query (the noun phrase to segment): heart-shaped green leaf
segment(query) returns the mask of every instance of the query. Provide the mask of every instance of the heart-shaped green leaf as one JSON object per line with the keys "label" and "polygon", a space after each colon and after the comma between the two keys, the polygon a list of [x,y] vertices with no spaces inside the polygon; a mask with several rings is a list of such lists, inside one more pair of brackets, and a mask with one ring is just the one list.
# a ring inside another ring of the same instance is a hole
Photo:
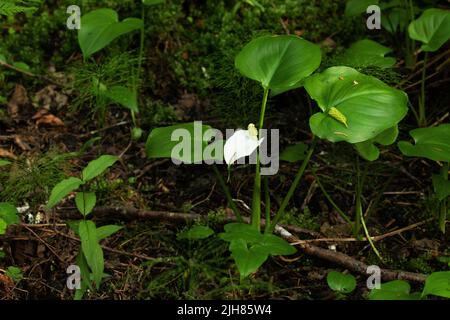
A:
{"label": "heart-shaped green leaf", "polygon": [[84,182],[86,182],[100,175],[107,169],[112,166],[115,162],[119,160],[119,157],[110,155],[102,155],[97,159],[90,162],[82,172],[82,178]]}
{"label": "heart-shaped green leaf", "polygon": [[327,282],[329,287],[334,291],[335,291],[347,294],[352,292],[356,287],[356,280],[354,276],[350,274],[344,274],[340,272],[332,271],[328,273],[327,278]]}
{"label": "heart-shaped green leaf", "polygon": [[94,192],[79,192],[76,194],[75,201],[76,205],[78,209],[83,216],[85,216],[92,212],[93,208],[95,207],[96,201],[96,196]]}
{"label": "heart-shaped green leaf", "polygon": [[396,59],[391,57],[385,57],[386,54],[392,51],[391,49],[380,44],[372,40],[366,39],[357,42],[351,45],[345,52],[339,60],[339,63],[347,66],[354,67],[361,67],[374,66],[382,68],[390,68],[396,63]]}
{"label": "heart-shaped green leaf", "polygon": [[141,19],[133,18],[128,18],[119,23],[118,13],[111,9],[98,9],[85,14],[81,19],[81,28],[78,32],[78,40],[85,59],[104,48],[114,40],[120,36],[143,27],[143,23]]}
{"label": "heart-shaped green leaf", "polygon": [[373,161],[379,158],[380,152],[377,146],[375,146],[375,142],[384,146],[393,144],[397,138],[399,132],[398,130],[398,126],[395,126],[384,131],[378,135],[374,138],[363,142],[357,143],[354,145],[359,154],[365,159],[369,161]]}
{"label": "heart-shaped green leaf", "polygon": [[410,23],[408,30],[410,38],[420,41],[424,44],[420,47],[423,51],[432,52],[436,51],[450,39],[450,11],[441,9],[432,8],[424,11],[420,17]]}
{"label": "heart-shaped green leaf", "polygon": [[71,192],[79,188],[83,183],[83,181],[79,179],[74,177],[70,177],[70,178],[63,180],[56,185],[52,190],[47,206],[50,210],[52,208]]}
{"label": "heart-shaped green leaf", "polygon": [[272,89],[272,96],[302,86],[302,80],[314,72],[319,67],[321,60],[321,54],[320,47],[308,41],[296,36],[287,35],[281,36],[264,36],[253,40],[245,46],[235,59],[235,66],[243,75],[249,78],[260,82],[264,89]]}
{"label": "heart-shaped green leaf", "polygon": [[[223,141],[220,139],[221,146],[219,145],[217,149],[214,148],[214,144],[207,145],[213,135],[207,134],[213,132],[212,127],[206,125],[202,125],[201,122],[187,123],[153,129],[148,137],[146,144],[146,153],[149,158],[172,158],[172,160],[177,160],[187,164],[197,163],[203,161],[218,159],[223,160]],[[206,152],[210,148],[221,152]]]}
{"label": "heart-shaped green leaf", "polygon": [[265,250],[261,250],[261,246],[257,244],[252,246],[248,249],[247,244],[243,239],[233,240],[230,244],[230,250],[238,268],[241,278],[244,278],[257,271],[260,266],[267,260],[268,256]]}
{"label": "heart-shaped green leaf", "polygon": [[293,254],[297,251],[294,246],[290,245],[287,241],[275,235],[271,234],[263,234],[262,241],[258,243],[262,247],[261,250],[264,250],[268,254],[272,256],[283,255],[289,255]]}
{"label": "heart-shaped green leaf", "polygon": [[369,300],[414,300],[416,297],[410,294],[410,286],[408,282],[401,280],[394,280],[386,283],[382,283],[380,289],[373,289],[368,296]]}
{"label": "heart-shaped green leaf", "polygon": [[448,298],[450,298],[450,271],[443,271],[439,272],[435,272],[428,276],[426,280],[424,288],[422,293],[422,297],[429,295],[433,295]]}
{"label": "heart-shaped green leaf", "polygon": [[422,157],[437,161],[441,161],[450,162],[450,124],[443,124],[437,127],[421,128],[412,130],[410,133],[416,143],[414,145],[406,141],[400,141],[398,145],[402,153],[407,156],[414,157]]}
{"label": "heart-shaped green leaf", "polygon": [[248,224],[242,223],[230,223],[224,226],[224,230],[225,228],[225,233],[221,233],[219,236],[222,240],[230,242],[236,240],[243,240],[247,243],[261,243],[263,240],[263,235],[257,230]]}
{"label": "heart-shaped green leaf", "polygon": [[344,141],[355,143],[366,141],[375,137],[384,131],[395,126],[403,119],[407,112],[407,95],[403,92],[390,87],[374,77],[368,76],[348,67],[332,67],[319,74],[314,75],[306,79],[305,87],[312,98],[316,101],[323,112],[314,114],[310,119],[310,126],[313,133],[319,137],[333,142]]}

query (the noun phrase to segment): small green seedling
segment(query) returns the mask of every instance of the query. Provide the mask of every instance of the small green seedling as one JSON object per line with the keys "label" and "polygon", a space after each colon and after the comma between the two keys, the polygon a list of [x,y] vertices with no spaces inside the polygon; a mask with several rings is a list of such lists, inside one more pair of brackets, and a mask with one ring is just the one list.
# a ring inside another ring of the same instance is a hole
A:
{"label": "small green seedling", "polygon": [[93,212],[96,202],[96,196],[94,192],[88,191],[87,187],[93,179],[101,175],[119,159],[118,157],[109,155],[104,155],[90,162],[83,170],[80,178],[72,177],[66,179],[58,183],[52,190],[47,206],[48,210],[54,208],[57,204],[71,193],[77,190],[81,187],[82,191],[76,192],[75,199],[75,203],[78,210],[83,217],[82,220],[70,222],[69,227],[80,237],[81,243],[81,249],[77,257],[77,264],[81,272],[81,289],[77,289],[75,295],[75,299],[81,299],[88,289],[93,290],[92,281],[98,290],[103,279],[107,276],[104,272],[104,262],[103,251],[99,242],[103,239],[119,231],[122,227],[114,225],[110,225],[97,227],[93,221],[87,219],[88,215]]}
{"label": "small green seedling", "polygon": [[437,127],[421,128],[410,131],[410,135],[414,138],[415,143],[414,145],[406,141],[400,141],[398,145],[401,151],[405,156],[414,157],[421,157],[442,163],[440,175],[433,175],[432,179],[435,192],[440,206],[439,221],[439,225],[442,232],[445,233],[445,228],[448,211],[448,200],[450,196],[450,182],[448,178],[450,158],[450,124],[443,124]]}
{"label": "small green seedling", "polygon": [[419,292],[411,293],[411,288],[409,283],[403,280],[396,280],[384,283],[382,283],[380,289],[372,289],[368,297],[369,300],[414,300],[425,299],[430,295],[447,298],[450,298],[450,271],[442,271],[440,272],[434,272],[427,277],[424,287],[421,293]]}
{"label": "small green seedling", "polygon": [[334,291],[339,299],[343,299],[349,294],[355,290],[356,286],[356,279],[353,275],[349,274],[345,274],[340,272],[334,271],[330,271],[327,276],[327,283],[330,289]]}
{"label": "small green seedling", "polygon": [[5,233],[9,225],[16,224],[20,223],[20,219],[18,213],[17,208],[9,203],[2,202],[1,204],[0,202],[0,235],[6,234]]}

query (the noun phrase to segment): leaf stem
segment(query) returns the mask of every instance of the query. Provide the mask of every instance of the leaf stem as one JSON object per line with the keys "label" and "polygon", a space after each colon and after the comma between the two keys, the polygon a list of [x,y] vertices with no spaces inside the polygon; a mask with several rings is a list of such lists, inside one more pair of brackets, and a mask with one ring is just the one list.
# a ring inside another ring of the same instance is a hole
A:
{"label": "leaf stem", "polygon": [[426,112],[426,92],[425,88],[426,76],[426,67],[428,58],[428,54],[426,51],[424,56],[422,73],[421,84],[421,94],[419,104],[419,126],[422,127],[426,127],[427,123]]}
{"label": "leaf stem", "polygon": [[[251,221],[252,225],[255,229],[260,230],[261,212],[261,183],[260,166],[259,149],[258,147],[256,158],[256,169],[255,174],[253,194],[252,203],[252,212]],[[270,90],[267,88],[265,88],[262,103],[260,115],[259,125],[258,129],[259,131],[258,140],[261,135],[261,131],[263,127],[266,108],[269,92]]]}
{"label": "leaf stem", "polygon": [[264,175],[263,179],[263,183],[265,199],[265,222],[266,220],[265,227],[265,231],[266,233],[270,226],[271,214],[271,202],[270,197],[268,177]]}

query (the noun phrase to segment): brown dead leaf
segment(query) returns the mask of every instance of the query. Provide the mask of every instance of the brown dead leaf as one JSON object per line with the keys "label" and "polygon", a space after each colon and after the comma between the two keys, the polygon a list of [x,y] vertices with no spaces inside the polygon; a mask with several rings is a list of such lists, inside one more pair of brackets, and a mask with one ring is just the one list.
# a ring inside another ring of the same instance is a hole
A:
{"label": "brown dead leaf", "polygon": [[16,160],[17,158],[13,153],[5,149],[1,148],[0,149],[0,158],[7,158],[9,159]]}
{"label": "brown dead leaf", "polygon": [[16,84],[13,94],[10,100],[7,105],[7,110],[10,117],[14,120],[18,118],[20,112],[21,107],[25,106],[25,105],[29,104],[29,101],[26,90],[22,85]]}
{"label": "brown dead leaf", "polygon": [[14,135],[14,141],[16,145],[20,147],[23,151],[27,151],[31,150],[29,144],[24,141],[23,137],[22,137],[18,135]]}
{"label": "brown dead leaf", "polygon": [[1,274],[0,275],[0,288],[3,288],[4,290],[4,291],[8,292],[12,290],[13,287],[14,289],[14,283],[12,279],[5,275]]}
{"label": "brown dead leaf", "polygon": [[51,114],[47,114],[39,118],[36,122],[36,126],[38,126],[42,124],[52,126],[64,126],[64,122],[59,118]]}

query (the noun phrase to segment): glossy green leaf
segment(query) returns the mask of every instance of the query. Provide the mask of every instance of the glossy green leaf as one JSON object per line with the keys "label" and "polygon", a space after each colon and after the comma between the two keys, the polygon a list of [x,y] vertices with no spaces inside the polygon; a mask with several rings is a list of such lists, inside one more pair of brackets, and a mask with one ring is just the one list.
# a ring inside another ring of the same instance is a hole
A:
{"label": "glossy green leaf", "polygon": [[97,232],[95,224],[91,221],[87,220],[82,220],[84,221],[80,221],[79,228],[79,234],[81,241],[81,245],[83,253],[89,266],[92,271],[97,290],[99,287],[103,276],[104,264],[103,252],[98,242]]}
{"label": "glossy green leaf", "polygon": [[339,63],[347,66],[354,67],[362,67],[373,66],[383,68],[390,68],[396,63],[396,59],[391,57],[385,57],[386,54],[391,52],[391,49],[380,44],[372,40],[366,39],[357,42],[351,45],[345,52],[339,60]]}
{"label": "glossy green leaf", "polygon": [[96,201],[96,194],[93,192],[79,192],[76,194],[75,201],[76,205],[80,213],[84,216],[85,216],[92,212],[93,208],[95,207]]}
{"label": "glossy green leaf", "polygon": [[327,278],[327,282],[329,287],[334,291],[335,291],[347,294],[352,292],[356,287],[356,280],[354,276],[350,274],[344,274],[340,272],[332,271],[328,273]]}
{"label": "glossy green leaf", "polygon": [[349,17],[359,15],[363,13],[366,13],[367,9],[369,6],[378,4],[379,0],[348,0],[346,4],[345,13],[345,15]]}
{"label": "glossy green leaf", "polygon": [[414,157],[422,157],[437,161],[441,161],[450,162],[450,124],[443,124],[436,127],[422,128],[411,130],[410,134],[415,141],[414,145],[406,141],[400,141],[398,145],[402,153],[407,156]]}
{"label": "glossy green leaf", "polygon": [[410,38],[420,41],[424,44],[420,47],[423,51],[432,52],[436,51],[450,39],[450,11],[441,9],[432,8],[424,11],[420,17],[410,23],[408,30]]}
{"label": "glossy green leaf", "polygon": [[122,229],[124,228],[122,226],[114,225],[106,225],[96,229],[97,237],[98,241],[102,240],[112,235]]}
{"label": "glossy green leaf", "polygon": [[443,271],[439,272],[435,272],[428,276],[426,280],[424,288],[422,292],[422,297],[429,295],[433,295],[448,298],[450,298],[450,271]]}
{"label": "glossy green leaf", "polygon": [[135,92],[125,87],[121,86],[114,86],[106,89],[105,96],[107,97],[116,103],[138,114],[139,110],[137,100]]}
{"label": "glossy green leaf", "polygon": [[20,219],[18,213],[17,208],[11,204],[5,202],[1,202],[0,205],[0,219],[2,219],[7,225],[16,224],[20,223]]}
{"label": "glossy green leaf", "polygon": [[300,161],[305,159],[307,151],[308,151],[308,146],[304,143],[300,142],[300,143],[290,146],[286,147],[281,153],[279,159],[283,161],[291,162],[292,163]]}
{"label": "glossy green leaf", "polygon": [[379,158],[380,152],[377,146],[374,145],[377,143],[385,146],[393,144],[397,138],[398,134],[398,126],[395,126],[384,131],[374,138],[363,142],[357,143],[354,145],[359,154],[365,159],[369,161],[373,161]]}
{"label": "glossy green leaf", "polygon": [[199,240],[207,238],[213,234],[214,234],[214,231],[210,228],[206,226],[195,226],[193,227],[187,231],[183,232],[178,235],[178,239]]}
{"label": "glossy green leaf", "polygon": [[252,246],[248,247],[246,242],[242,239],[233,240],[230,244],[230,250],[238,268],[241,278],[244,278],[257,271],[260,266],[267,260],[268,256],[265,250],[261,250],[261,246],[257,244]]}
{"label": "glossy green leaf", "polygon": [[172,160],[177,160],[187,164],[198,163],[202,161],[215,159],[215,155],[219,159],[223,159],[223,141],[220,149],[222,153],[213,155],[213,157],[205,156],[205,148],[207,148],[211,136],[206,133],[213,128],[207,125],[203,125],[199,122],[193,122],[191,123],[187,123],[153,129],[148,138],[146,144],[146,153],[149,158],[172,158]]}
{"label": "glossy green leaf", "polygon": [[56,185],[52,190],[47,206],[50,209],[57,205],[58,203],[70,193],[75,190],[79,188],[83,183],[83,181],[79,179],[74,177],[70,177],[70,178],[63,180]]}
{"label": "glossy green leaf", "polygon": [[117,161],[119,160],[119,157],[110,155],[102,155],[97,159],[90,162],[82,172],[82,178],[84,182],[86,182],[102,174]]}
{"label": "glossy green leaf", "polygon": [[[357,143],[372,139],[384,131],[395,126],[403,119],[407,112],[407,95],[403,92],[390,87],[374,77],[368,76],[348,67],[332,67],[319,74],[315,74],[305,80],[305,87],[312,98],[316,101],[323,112],[314,114],[310,119],[310,126],[313,133],[319,137],[333,142],[346,141],[350,143]],[[328,114],[331,108],[337,109],[346,119],[346,125]]]}
{"label": "glossy green leaf", "polygon": [[133,18],[127,18],[120,22],[119,21],[118,15],[113,9],[99,9],[89,12],[81,17],[81,28],[78,32],[78,40],[84,57],[87,58],[104,48],[114,40],[120,36],[143,27],[143,23],[141,19]]}
{"label": "glossy green leaf", "polygon": [[369,300],[415,300],[415,296],[410,294],[410,286],[408,282],[401,280],[394,280],[386,283],[382,283],[380,289],[372,289],[368,296]]}
{"label": "glossy green leaf", "polygon": [[287,35],[281,36],[264,36],[253,40],[246,45],[237,56],[235,60],[235,66],[243,75],[249,78],[260,82],[263,88],[270,89],[274,95],[302,86],[302,80],[314,72],[319,67],[321,60],[321,54],[320,47],[308,41],[296,36]]}
{"label": "glossy green leaf", "polygon": [[441,201],[445,199],[450,196],[450,180],[448,180],[444,179],[441,175],[433,175],[432,177],[433,187],[439,201]]}

